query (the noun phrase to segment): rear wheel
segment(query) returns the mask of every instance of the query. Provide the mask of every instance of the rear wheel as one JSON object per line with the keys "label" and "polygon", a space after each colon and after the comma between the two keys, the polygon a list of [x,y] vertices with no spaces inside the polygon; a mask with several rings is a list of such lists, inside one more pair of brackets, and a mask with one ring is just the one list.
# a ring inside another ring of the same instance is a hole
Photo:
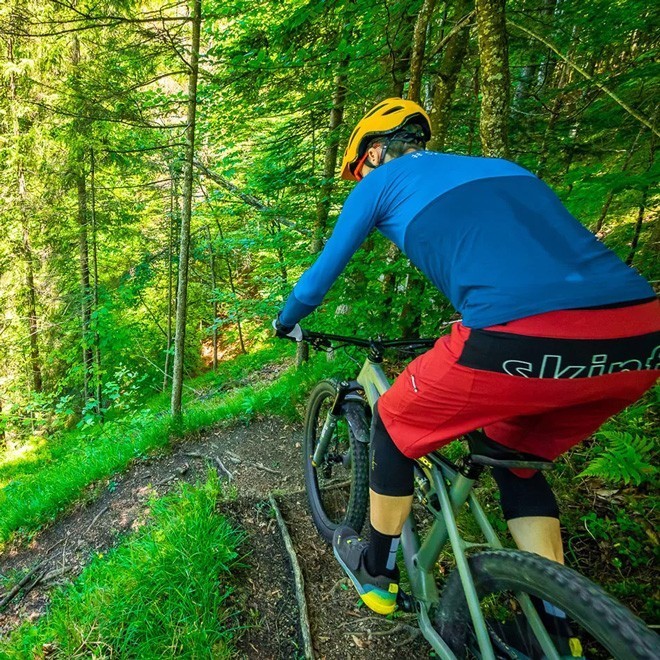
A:
{"label": "rear wheel", "polygon": [[[325,451],[315,466],[312,461],[328,414],[333,408],[337,395],[337,384],[333,381],[322,381],[315,387],[310,396],[306,411],[303,450],[304,476],[311,514],[318,531],[326,541],[331,542],[335,529],[341,525],[348,525],[359,533],[362,528],[366,513],[368,498],[368,445],[358,440],[344,414],[340,413]],[[343,406],[356,406],[365,426],[368,408],[366,403],[355,400]]]}
{"label": "rear wheel", "polygon": [[[660,659],[660,638],[628,610],[605,593],[602,589],[571,569],[531,553],[503,550],[480,553],[469,558],[470,569],[478,593],[496,658],[520,658],[541,659],[546,657],[516,598],[516,593],[524,593],[532,597],[543,614],[545,626],[561,658],[624,659]],[[455,570],[447,582],[436,617],[436,629],[459,658],[479,658],[480,654],[459,575]],[[541,599],[564,612],[567,619],[546,616]]]}

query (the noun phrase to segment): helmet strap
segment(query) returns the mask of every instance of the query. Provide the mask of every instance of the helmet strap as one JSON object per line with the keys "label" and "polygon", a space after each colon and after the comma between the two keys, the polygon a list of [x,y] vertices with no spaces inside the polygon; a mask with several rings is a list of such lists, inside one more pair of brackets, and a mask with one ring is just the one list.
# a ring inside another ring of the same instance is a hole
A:
{"label": "helmet strap", "polygon": [[379,166],[383,164],[391,139],[392,138],[386,138],[383,143],[379,160],[378,165]]}
{"label": "helmet strap", "polygon": [[[353,173],[358,182],[362,180],[363,176],[362,173],[362,169],[364,164],[367,160],[368,156],[368,152],[366,152],[363,157],[359,160],[354,169]],[[369,163],[370,167],[372,165]]]}
{"label": "helmet strap", "polygon": [[371,169],[375,169],[383,164],[391,139],[390,137],[383,140],[381,150],[380,156],[377,163],[373,163],[368,156],[368,149],[363,157],[359,160],[354,169],[354,174],[357,180],[359,181],[363,179],[362,170],[364,164],[368,165]]}

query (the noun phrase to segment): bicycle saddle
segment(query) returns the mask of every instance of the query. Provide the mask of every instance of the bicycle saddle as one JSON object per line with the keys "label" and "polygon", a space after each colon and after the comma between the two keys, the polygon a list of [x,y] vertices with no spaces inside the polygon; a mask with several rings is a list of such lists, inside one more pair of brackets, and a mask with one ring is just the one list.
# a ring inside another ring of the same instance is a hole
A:
{"label": "bicycle saddle", "polygon": [[475,431],[466,435],[470,451],[470,456],[473,463],[492,467],[515,468],[542,470],[549,470],[553,468],[553,462],[535,455],[517,451],[495,442],[487,437],[483,432]]}

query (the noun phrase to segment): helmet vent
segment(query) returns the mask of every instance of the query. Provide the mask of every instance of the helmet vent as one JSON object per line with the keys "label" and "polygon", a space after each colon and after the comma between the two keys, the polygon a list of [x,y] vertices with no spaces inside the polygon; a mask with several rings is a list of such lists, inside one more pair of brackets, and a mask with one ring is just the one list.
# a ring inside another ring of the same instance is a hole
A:
{"label": "helmet vent", "polygon": [[[387,105],[387,101],[378,105],[369,112],[363,119],[363,120],[373,115],[379,110],[386,105]],[[387,112],[383,114],[388,114]]]}
{"label": "helmet vent", "polygon": [[400,111],[404,109],[403,106],[396,106],[390,109],[389,109],[383,113],[382,112],[382,116],[386,116],[395,112],[396,112]]}

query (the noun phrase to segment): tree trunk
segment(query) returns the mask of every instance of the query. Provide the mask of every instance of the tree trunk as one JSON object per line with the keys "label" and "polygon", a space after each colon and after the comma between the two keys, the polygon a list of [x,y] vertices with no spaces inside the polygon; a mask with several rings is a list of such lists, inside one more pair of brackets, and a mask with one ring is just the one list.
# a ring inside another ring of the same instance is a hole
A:
{"label": "tree trunk", "polygon": [[[398,35],[397,41],[400,45],[398,50],[388,37],[390,73],[391,79],[391,96],[396,97],[403,97],[403,92],[405,84],[409,74],[409,63],[412,46],[414,25],[409,21],[406,20],[403,24],[392,27],[388,24],[386,30],[388,34],[390,29]],[[389,13],[387,17],[392,18]]]}
{"label": "tree trunk", "polygon": [[436,4],[436,0],[424,0],[421,8],[417,16],[413,36],[410,69],[410,79],[407,98],[420,104],[422,74],[428,27],[431,18]]}
{"label": "tree trunk", "polygon": [[[81,311],[82,357],[83,371],[83,408],[87,403],[90,396],[90,380],[93,369],[93,352],[89,340],[91,309],[91,298],[90,282],[87,213],[87,195],[85,175],[85,160],[83,151],[74,154],[73,162],[74,176],[76,183],[78,208],[77,213],[79,256]],[[78,36],[74,34],[71,53],[74,76],[77,76],[77,69],[80,63],[80,48]]]}
{"label": "tree trunk", "polygon": [[[529,97],[533,84],[539,80],[539,71],[543,62],[537,49],[532,53],[527,56],[531,59],[531,62],[523,67],[520,78],[516,86],[513,102],[513,106],[517,107],[521,105],[523,101]],[[558,0],[544,0],[543,7],[539,9],[539,18],[547,24],[552,24],[553,16],[556,12]],[[530,48],[534,46],[534,40],[529,39]]]}
{"label": "tree trunk", "polygon": [[188,274],[193,186],[193,166],[195,142],[195,127],[197,103],[197,89],[201,17],[201,0],[193,0],[192,28],[193,28],[190,62],[186,140],[186,155],[184,175],[183,208],[180,237],[179,265],[177,295],[175,347],[172,382],[171,411],[173,417],[180,418],[182,410],[182,396],[187,307]]}
{"label": "tree trunk", "polygon": [[425,299],[426,280],[420,272],[410,266],[406,290],[406,300],[403,306],[400,318],[401,333],[401,337],[405,339],[412,338],[418,338],[422,317],[422,313],[421,302]]}
{"label": "tree trunk", "polygon": [[167,390],[168,384],[172,342],[172,320],[174,303],[173,284],[173,250],[174,238],[179,222],[179,205],[176,175],[173,168],[170,168],[171,183],[170,192],[170,209],[168,227],[168,245],[167,249],[168,261],[168,285],[167,318],[166,345],[163,385],[163,391]]}
{"label": "tree trunk", "polygon": [[6,447],[6,436],[4,420],[2,418],[2,399],[0,399],[0,450],[4,450]]}
{"label": "tree trunk", "polygon": [[42,392],[43,386],[41,363],[38,340],[38,332],[39,334],[36,306],[36,290],[34,278],[34,259],[29,237],[27,218],[23,217],[23,249],[26,265],[26,287],[28,307],[27,312],[30,347],[30,355],[32,375],[32,383],[34,391],[38,393]]}
{"label": "tree trunk", "polygon": [[505,13],[505,0],[476,0],[478,41],[481,77],[481,89],[482,95],[480,125],[480,133],[483,155],[493,157],[508,157],[509,79],[508,52]]}
{"label": "tree trunk", "polygon": [[638,211],[633,237],[631,243],[631,248],[627,258],[626,259],[626,264],[631,266],[638,247],[639,239],[643,225],[647,202],[648,188],[645,188],[642,193],[642,199]]}
{"label": "tree trunk", "polygon": [[475,147],[476,137],[476,131],[478,120],[479,94],[479,66],[477,65],[474,72],[473,83],[474,102],[471,104],[472,108],[468,121],[468,136],[467,155],[472,155]]}
{"label": "tree trunk", "polygon": [[309,360],[309,344],[306,342],[297,342],[296,353],[296,357],[295,361],[296,367],[300,367],[303,364]]}
{"label": "tree trunk", "polygon": [[[232,268],[231,264],[231,260],[229,256],[225,256],[225,263],[227,267],[229,283],[230,283],[230,289],[236,301],[238,301],[238,295]],[[244,341],[244,338],[242,328],[242,322],[240,313],[237,310],[236,314],[238,335],[242,353],[247,353]],[[222,227],[216,215],[216,222],[221,240],[225,241],[224,238]]]}
{"label": "tree trunk", "polygon": [[[383,303],[380,307],[380,321],[384,323],[391,314],[391,307],[395,295],[397,282],[395,273],[391,271],[385,274],[383,281]],[[391,243],[388,248],[386,259],[386,264],[391,267],[401,256],[401,252],[395,243]]]}
{"label": "tree trunk", "polygon": [[[433,97],[430,112],[430,117],[433,128],[433,135],[428,145],[428,149],[440,151],[444,148],[448,131],[451,105],[461,67],[466,55],[469,36],[469,31],[466,23],[465,27],[455,34],[447,43],[434,87]],[[458,0],[455,17],[460,19],[471,10],[471,0]]]}
{"label": "tree trunk", "polygon": [[[633,237],[631,244],[631,250],[625,262],[631,266],[636,253],[643,224],[648,201],[649,185],[642,190],[642,199],[638,210],[638,214]],[[646,174],[650,171],[655,161],[656,142],[654,132],[652,132],[649,148],[649,156]],[[651,234],[652,249],[657,252],[659,245],[657,241],[658,237],[658,225],[660,225],[660,220],[656,217],[653,230]],[[657,105],[653,115],[652,121],[654,126],[658,113],[658,107]]]}
{"label": "tree trunk", "polygon": [[93,354],[89,336],[91,311],[91,299],[89,261],[89,252],[87,228],[87,194],[84,170],[84,164],[81,164],[81,171],[76,174],[78,206],[77,218],[78,226],[79,259],[80,277],[81,312],[82,346],[83,374],[83,407],[90,397],[90,379],[93,369]]}
{"label": "tree trunk", "polygon": [[[561,115],[564,102],[564,93],[560,92],[554,100],[550,112],[550,116],[543,137],[539,151],[539,157],[537,162],[536,173],[539,178],[544,178],[546,173],[546,167],[549,155],[549,146],[551,138],[553,134],[555,125]],[[558,86],[561,89],[564,85],[564,76],[568,71],[568,67],[562,66]]]}
{"label": "tree trunk", "polygon": [[213,317],[212,340],[212,357],[213,371],[217,371],[218,353],[218,332],[217,328],[218,310],[218,305],[216,295],[217,283],[215,269],[215,257],[210,229],[207,224],[206,229],[209,247],[211,283],[213,295],[212,309]]}
{"label": "tree trunk", "polygon": [[321,251],[324,236],[326,232],[331,200],[332,191],[334,187],[334,181],[338,150],[339,134],[338,128],[343,123],[343,114],[347,88],[346,89],[347,77],[346,70],[350,59],[346,58],[340,63],[340,71],[335,80],[335,88],[330,115],[328,141],[325,152],[323,178],[320,192],[320,196],[316,206],[316,217],[312,247],[313,254]]}
{"label": "tree trunk", "polygon": [[[597,234],[601,231],[606,218],[614,196],[614,191],[610,190],[603,205],[594,229],[594,233]],[[622,173],[627,171],[637,147],[638,142],[645,129],[641,128],[637,134],[631,146],[626,155],[626,157],[620,171]]]}
{"label": "tree trunk", "polygon": [[[23,164],[23,156],[21,146],[21,136],[19,120],[16,109],[18,104],[17,95],[17,85],[14,71],[10,68],[9,77],[10,107],[12,122],[12,130],[15,144],[16,156],[16,181],[21,207],[20,211],[23,237],[23,257],[25,261],[25,281],[27,305],[27,326],[30,348],[30,357],[32,377],[32,389],[39,394],[43,389],[42,371],[38,337],[39,331],[37,313],[37,296],[34,275],[34,256],[30,240],[30,225],[28,216],[26,212],[27,197]],[[13,38],[9,36],[8,43],[8,60],[14,63]]]}
{"label": "tree trunk", "polygon": [[[98,273],[97,240],[96,199],[95,174],[96,170],[94,149],[92,147],[90,155],[91,163],[90,173],[91,195],[92,256],[93,306],[94,310],[98,313],[99,305],[99,288]],[[95,393],[97,413],[102,420],[102,384],[101,365],[100,338],[97,319],[95,323],[93,340],[94,370],[94,377]]]}

